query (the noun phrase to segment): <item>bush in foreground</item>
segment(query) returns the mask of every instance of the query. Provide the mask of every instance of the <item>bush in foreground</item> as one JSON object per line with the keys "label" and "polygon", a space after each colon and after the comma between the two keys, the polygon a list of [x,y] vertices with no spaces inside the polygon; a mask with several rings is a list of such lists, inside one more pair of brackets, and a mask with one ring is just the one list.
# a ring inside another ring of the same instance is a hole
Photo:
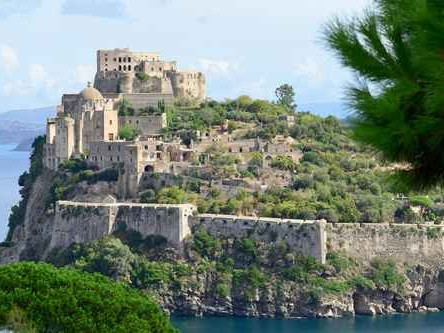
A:
{"label": "bush in foreground", "polygon": [[90,274],[71,269],[59,269],[47,264],[19,263],[0,267],[0,327],[10,325],[15,326],[17,314],[35,331],[68,332],[176,332],[167,317],[151,299],[128,287],[97,274]]}

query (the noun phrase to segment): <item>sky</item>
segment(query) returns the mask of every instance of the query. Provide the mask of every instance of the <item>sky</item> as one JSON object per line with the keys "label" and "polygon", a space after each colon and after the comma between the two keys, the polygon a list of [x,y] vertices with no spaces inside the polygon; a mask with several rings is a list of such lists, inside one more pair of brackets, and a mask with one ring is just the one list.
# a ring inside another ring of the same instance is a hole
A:
{"label": "sky", "polygon": [[62,93],[76,93],[93,80],[95,72],[96,50],[128,47],[135,51],[157,51],[166,60],[177,60],[179,69],[197,69],[203,71],[207,78],[209,97],[220,100],[246,94],[256,98],[274,99],[274,89],[280,84],[289,83],[295,88],[297,104],[336,102],[341,101],[345,84],[352,79],[352,75],[339,65],[322,40],[322,26],[336,16],[345,17],[359,13],[368,6],[370,0],[124,0],[0,0],[0,112],[15,109],[44,107],[59,104]]}

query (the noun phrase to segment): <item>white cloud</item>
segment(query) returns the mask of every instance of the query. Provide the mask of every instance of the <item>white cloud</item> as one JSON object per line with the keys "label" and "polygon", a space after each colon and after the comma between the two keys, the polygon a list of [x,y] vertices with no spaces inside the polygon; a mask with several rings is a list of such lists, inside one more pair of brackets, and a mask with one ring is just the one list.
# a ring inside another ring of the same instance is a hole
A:
{"label": "white cloud", "polygon": [[74,79],[76,83],[79,83],[86,86],[87,82],[89,81],[93,81],[94,79],[96,68],[94,65],[77,65],[74,70]]}
{"label": "white cloud", "polygon": [[319,62],[317,62],[312,58],[305,58],[303,61],[295,65],[294,69],[296,76],[301,77],[307,80],[312,83],[317,84],[322,83],[325,79],[324,75],[325,71],[322,67]]}
{"label": "white cloud", "polygon": [[6,96],[27,96],[29,93],[29,87],[26,87],[26,85],[24,81],[20,80],[14,80],[16,81],[12,81],[4,83],[2,87],[2,93]]}
{"label": "white cloud", "polygon": [[16,14],[25,14],[31,12],[41,6],[42,2],[41,0],[19,0],[21,1],[13,0],[0,0],[0,18],[8,17],[8,16]]}
{"label": "white cloud", "polygon": [[41,87],[49,89],[53,87],[56,81],[52,79],[46,71],[46,70],[43,65],[39,64],[32,64],[30,67],[29,76],[30,80],[30,84],[35,88],[41,88]]}
{"label": "white cloud", "polygon": [[1,45],[0,48],[0,64],[3,69],[7,72],[11,72],[15,70],[19,67],[19,60],[16,52],[13,48],[6,45]]}
{"label": "white cloud", "polygon": [[46,70],[44,66],[40,64],[32,64],[29,69],[28,78],[24,80],[23,79],[19,79],[3,83],[2,91],[5,96],[31,96],[36,94],[42,91],[49,91],[53,88],[55,84],[55,80],[50,77]]}
{"label": "white cloud", "polygon": [[202,70],[207,74],[218,75],[226,75],[237,70],[238,69],[238,65],[236,64],[232,64],[227,61],[223,60],[213,60],[202,58],[203,59],[199,59],[199,65]]}
{"label": "white cloud", "polygon": [[97,17],[108,18],[117,18],[124,17],[126,8],[124,2],[120,0],[64,0],[62,7],[62,14],[67,15],[80,15]]}
{"label": "white cloud", "polygon": [[257,80],[251,81],[247,81],[241,82],[238,86],[234,87],[233,92],[234,96],[244,95],[248,95],[254,98],[268,98],[268,91],[267,86],[268,82],[266,78],[260,76]]}

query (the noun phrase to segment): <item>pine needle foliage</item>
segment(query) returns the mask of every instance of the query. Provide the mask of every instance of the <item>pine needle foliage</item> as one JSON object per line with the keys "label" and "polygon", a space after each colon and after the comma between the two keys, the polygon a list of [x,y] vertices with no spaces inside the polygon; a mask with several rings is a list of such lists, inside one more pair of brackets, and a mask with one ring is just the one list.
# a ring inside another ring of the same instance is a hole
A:
{"label": "pine needle foliage", "polygon": [[357,78],[356,82],[347,88],[347,100],[353,112],[353,131],[355,139],[373,147],[389,162],[405,163],[408,167],[398,173],[396,178],[410,189],[421,189],[435,185],[441,185],[444,180],[444,0],[375,0],[372,6],[359,17],[343,19],[338,18],[329,22],[324,29],[324,39],[343,65],[353,71]]}

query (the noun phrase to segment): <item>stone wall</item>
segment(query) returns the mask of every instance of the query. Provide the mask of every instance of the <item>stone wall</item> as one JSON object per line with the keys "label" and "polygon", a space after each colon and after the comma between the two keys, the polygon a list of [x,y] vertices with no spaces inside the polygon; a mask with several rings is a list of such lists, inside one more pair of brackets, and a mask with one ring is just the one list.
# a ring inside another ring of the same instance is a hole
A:
{"label": "stone wall", "polygon": [[141,94],[125,93],[121,96],[130,102],[133,108],[137,110],[145,108],[150,106],[157,107],[159,102],[162,101],[167,105],[173,105],[174,99],[173,94],[151,94],[147,93]]}
{"label": "stone wall", "polygon": [[163,113],[159,115],[150,115],[128,116],[119,116],[119,128],[123,128],[125,126],[129,126],[139,130],[142,136],[154,136],[163,134],[163,129],[167,127],[167,122],[166,113]]}
{"label": "stone wall", "polygon": [[217,237],[240,238],[251,238],[257,241],[264,242],[286,242],[294,252],[314,257],[325,264],[326,253],[325,242],[325,221],[309,221],[268,218],[245,217],[225,215],[202,214],[192,218],[192,229],[197,227],[203,228],[212,235]]}
{"label": "stone wall", "polygon": [[112,233],[120,228],[138,231],[144,237],[151,235],[162,235],[173,245],[181,249],[184,239],[197,229],[204,229],[215,237],[240,238],[250,238],[260,242],[286,242],[294,252],[314,257],[324,263],[327,252],[339,252],[362,261],[370,261],[374,259],[392,260],[401,264],[422,263],[432,265],[442,265],[444,261],[444,226],[396,224],[329,224],[324,221],[310,221],[204,214],[196,214],[197,208],[191,204],[175,205],[117,203],[84,203],[61,201],[57,203],[49,250],[56,248],[65,248],[74,243],[84,243],[94,241]]}
{"label": "stone wall", "polygon": [[327,247],[329,251],[342,252],[349,256],[360,260],[369,261],[376,258],[388,260],[392,260],[399,263],[415,263],[442,264],[444,261],[444,227],[429,225],[395,224],[370,224],[327,224],[326,228],[327,240]]}
{"label": "stone wall", "polygon": [[247,237],[264,242],[280,242],[285,241],[295,252],[314,257],[325,263],[325,221],[314,221],[308,222],[297,220],[286,220],[267,218],[243,217],[205,214],[197,215],[195,206],[189,204],[175,205],[147,204],[117,203],[89,203],[65,201],[57,201],[51,240],[47,253],[53,249],[63,249],[74,243],[87,243],[104,237],[118,230],[131,230],[138,231],[144,237],[151,235],[159,235],[165,237],[169,243],[179,248],[183,246],[183,240],[191,234],[193,228],[204,228],[212,235],[234,238],[241,237]]}
{"label": "stone wall", "polygon": [[89,203],[65,201],[58,201],[56,205],[54,224],[51,241],[47,251],[54,249],[64,249],[74,243],[88,243],[106,236],[121,228],[140,232],[143,237],[151,235],[159,235],[165,237],[171,244],[180,248],[184,238],[190,234],[190,230],[188,226],[188,217],[194,214],[196,208],[192,205],[187,204],[179,205],[116,203]]}

